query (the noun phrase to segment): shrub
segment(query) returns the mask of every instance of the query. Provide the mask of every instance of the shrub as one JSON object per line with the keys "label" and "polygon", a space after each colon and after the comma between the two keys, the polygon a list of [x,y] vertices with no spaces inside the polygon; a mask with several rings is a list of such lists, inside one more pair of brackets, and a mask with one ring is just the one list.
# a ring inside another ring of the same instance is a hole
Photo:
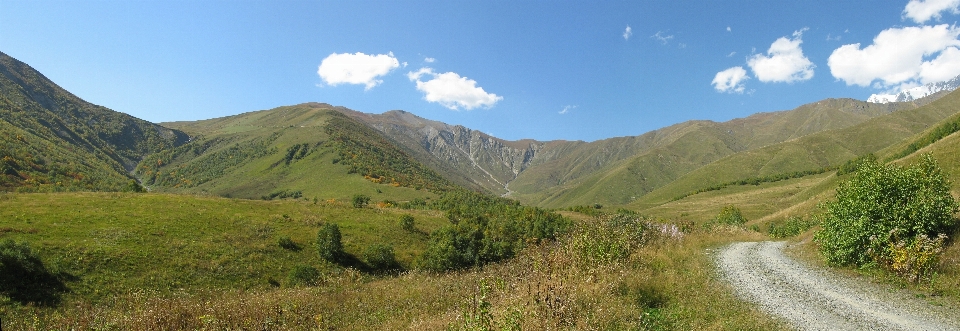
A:
{"label": "shrub", "polygon": [[933,158],[926,154],[921,156],[918,163],[909,167],[887,166],[874,162],[867,162],[861,165],[853,178],[837,187],[836,199],[826,204],[827,213],[822,223],[823,229],[815,235],[815,239],[827,261],[834,265],[851,265],[862,266],[873,263],[896,270],[888,262],[894,259],[898,238],[908,238],[902,247],[911,247],[920,236],[934,237],[947,232],[956,222],[952,216],[957,210],[957,203],[950,194],[950,184]]}
{"label": "shrub", "polygon": [[415,226],[415,220],[413,216],[404,214],[406,215],[404,215],[400,216],[399,221],[401,228],[406,231],[410,232],[414,232],[416,231]]}
{"label": "shrub", "polygon": [[480,264],[480,252],[483,242],[483,233],[476,227],[466,222],[443,227],[431,233],[429,246],[418,258],[417,264],[419,268],[436,272],[458,269]]}
{"label": "shrub", "polygon": [[391,246],[377,243],[369,246],[363,251],[363,258],[368,265],[373,268],[379,270],[388,270],[397,268],[399,265],[396,261],[393,248]]}
{"label": "shrub", "polygon": [[[890,236],[894,239],[889,240],[889,255],[877,254],[882,251],[872,247],[868,251],[872,258],[882,266],[911,282],[918,282],[931,275],[939,262],[939,258],[944,249],[945,242],[947,238],[946,234],[939,234],[935,240],[921,234],[911,240],[902,240],[898,238],[899,231],[895,229]],[[871,237],[871,245],[877,245],[879,241]]]}
{"label": "shrub", "polygon": [[310,265],[298,264],[292,269],[288,275],[288,283],[292,286],[302,285],[313,286],[318,284],[318,281],[321,275],[318,269]]}
{"label": "shrub", "polygon": [[343,255],[343,249],[341,241],[341,234],[337,225],[332,223],[326,223],[318,232],[316,245],[321,258],[331,262],[338,262]]}
{"label": "shrub", "polygon": [[55,305],[59,303],[61,293],[67,291],[65,284],[53,273],[49,271],[27,243],[18,243],[8,239],[0,243],[0,293],[15,301],[22,303],[35,303],[43,305]]}
{"label": "shrub", "polygon": [[728,225],[741,226],[747,222],[747,221],[743,216],[741,212],[737,207],[730,205],[723,207],[714,220],[715,223]]}
{"label": "shrub", "polygon": [[806,231],[810,228],[817,224],[817,221],[810,219],[811,220],[806,220],[798,216],[794,216],[784,221],[770,224],[768,232],[772,238],[784,238],[796,236]]}
{"label": "shrub", "polygon": [[371,198],[368,196],[361,194],[355,194],[352,198],[352,203],[353,207],[358,208],[362,208],[366,206],[369,202]]}

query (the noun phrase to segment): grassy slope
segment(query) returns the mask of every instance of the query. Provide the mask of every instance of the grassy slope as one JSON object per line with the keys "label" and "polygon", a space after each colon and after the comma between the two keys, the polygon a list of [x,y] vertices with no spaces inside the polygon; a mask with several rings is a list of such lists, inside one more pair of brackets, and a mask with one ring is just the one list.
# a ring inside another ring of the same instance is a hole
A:
{"label": "grassy slope", "polygon": [[[195,146],[198,152],[186,151],[168,157],[158,155],[165,163],[159,167],[153,167],[154,158],[146,160],[138,174],[148,176],[159,171],[168,176],[176,176],[179,169],[194,169],[194,175],[187,174],[187,181],[172,181],[151,188],[164,192],[202,193],[245,198],[256,198],[281,190],[302,191],[304,197],[324,199],[345,199],[355,194],[364,194],[372,197],[374,201],[387,200],[409,200],[434,196],[429,192],[406,187],[375,183],[358,174],[352,174],[348,162],[340,162],[341,157],[325,128],[332,117],[339,115],[324,104],[304,104],[248,113],[228,117],[195,122],[178,122],[165,124],[201,137],[184,148]],[[243,155],[246,159],[216,172],[202,172],[211,167],[206,164],[219,165],[229,163],[232,159],[218,160],[217,153],[228,154],[230,148],[240,145],[242,150],[256,150],[261,143],[260,153],[247,153]],[[297,144],[309,144],[309,152],[303,158],[285,162],[287,150]]]}
{"label": "grassy slope", "polygon": [[[284,282],[289,271],[297,264],[309,264],[331,273],[335,268],[320,259],[313,246],[319,226],[326,222],[339,224],[342,233],[345,251],[358,257],[369,244],[378,243],[392,245],[400,262],[407,266],[427,245],[427,235],[402,231],[397,220],[402,213],[414,215],[418,230],[429,232],[449,222],[436,212],[370,208],[358,209],[340,203],[293,201],[260,201],[159,194],[94,193],[71,193],[67,194],[0,194],[0,230],[0,238],[29,242],[52,268],[76,276],[77,280],[67,283],[72,291],[69,298],[97,301],[107,300],[113,295],[139,290],[157,291],[162,297],[183,289],[189,292],[220,289],[264,289],[269,287],[268,278]],[[300,252],[281,249],[276,242],[279,236],[288,236],[303,248]]]}
{"label": "grassy slope", "polygon": [[[409,253],[422,250],[427,236],[399,231],[396,220],[400,214],[413,213],[421,230],[428,231],[448,222],[433,212],[367,208],[357,209],[337,204],[315,204],[302,201],[257,201],[161,194],[73,193],[69,194],[0,194],[0,239],[28,240],[51,268],[77,277],[66,284],[72,291],[59,308],[39,308],[0,304],[0,316],[6,329],[116,328],[127,329],[215,328],[324,329],[445,329],[451,325],[463,325],[463,314],[477,313],[478,302],[489,302],[490,319],[499,326],[515,321],[523,330],[548,327],[584,329],[595,328],[619,329],[639,327],[690,330],[771,330],[783,327],[727,291],[714,274],[707,249],[730,239],[755,240],[759,236],[735,229],[690,235],[681,242],[653,237],[626,256],[601,263],[580,258],[585,247],[580,244],[596,221],[581,217],[579,231],[555,244],[532,247],[513,260],[479,269],[438,275],[415,271],[391,278],[367,275],[321,263],[310,245],[321,221],[340,224],[347,252],[357,254],[361,248],[375,242],[393,244],[401,262],[409,262]],[[320,267],[324,276],[320,287],[287,287],[284,278],[294,265],[303,263]],[[305,248],[298,252],[278,248],[276,238],[285,234]],[[285,284],[277,289],[267,284],[271,277]]]}
{"label": "grassy slope", "polygon": [[91,104],[64,90],[26,64],[0,52],[0,190],[54,191],[73,190],[121,190],[132,178],[127,174],[144,155],[176,146],[185,142],[187,137],[184,133],[166,128],[99,106]]}
{"label": "grassy slope", "polygon": [[[568,169],[561,164],[572,159],[563,159],[550,162],[540,168],[532,168],[524,173],[510,186],[518,191],[517,195],[522,201],[555,207],[596,203],[621,205],[628,203],[705,165],[729,155],[755,149],[819,132],[850,127],[876,117],[900,110],[913,109],[936,98],[930,98],[913,103],[875,104],[849,99],[829,99],[805,105],[789,111],[756,114],[748,117],[721,123],[705,121],[691,121],[655,131],[641,136],[648,139],[646,148],[629,157],[593,168],[576,176],[563,177],[557,169]],[[582,163],[590,158],[577,157],[571,160]],[[588,148],[604,150],[604,147],[593,146]]]}
{"label": "grassy slope", "polygon": [[689,173],[637,200],[631,206],[642,209],[666,203],[675,198],[702,188],[741,179],[797,171],[812,170],[827,167],[837,166],[848,160],[867,153],[878,152],[887,147],[908,139],[956,113],[960,104],[960,94],[952,93],[923,107],[916,109],[899,111],[844,129],[827,131],[802,137],[794,140],[728,156]]}

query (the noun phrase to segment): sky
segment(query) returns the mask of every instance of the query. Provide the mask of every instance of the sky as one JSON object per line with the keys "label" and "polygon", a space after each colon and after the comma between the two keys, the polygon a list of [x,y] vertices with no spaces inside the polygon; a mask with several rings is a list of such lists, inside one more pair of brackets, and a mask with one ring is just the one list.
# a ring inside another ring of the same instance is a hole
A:
{"label": "sky", "polygon": [[632,136],[688,120],[724,121],[756,113],[786,110],[828,98],[867,99],[870,95],[952,78],[960,73],[960,0],[820,1],[731,0],[727,1],[352,1],[95,1],[0,0],[0,51],[30,65],[62,87],[88,101],[153,122],[200,120],[308,102],[323,102],[371,114],[400,109],[428,119],[463,125],[504,139],[571,140],[591,141],[620,136]]}

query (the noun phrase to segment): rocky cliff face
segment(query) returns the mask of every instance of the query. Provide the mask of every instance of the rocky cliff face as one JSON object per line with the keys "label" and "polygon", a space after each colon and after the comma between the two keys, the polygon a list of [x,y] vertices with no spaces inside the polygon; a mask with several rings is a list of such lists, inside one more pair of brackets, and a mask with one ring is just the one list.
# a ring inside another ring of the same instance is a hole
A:
{"label": "rocky cliff face", "polygon": [[367,123],[407,148],[413,154],[429,154],[441,164],[437,166],[443,172],[454,171],[460,173],[462,178],[491,191],[503,193],[509,192],[508,184],[531,165],[545,147],[544,143],[532,140],[526,140],[513,142],[504,140],[458,125],[452,125],[424,119],[405,111],[392,111],[379,115],[367,114],[341,109],[344,113]]}

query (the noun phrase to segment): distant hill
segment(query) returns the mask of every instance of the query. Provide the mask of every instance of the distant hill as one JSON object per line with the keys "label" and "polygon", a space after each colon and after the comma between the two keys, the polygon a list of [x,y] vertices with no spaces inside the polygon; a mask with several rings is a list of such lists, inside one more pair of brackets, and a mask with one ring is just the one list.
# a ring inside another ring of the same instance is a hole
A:
{"label": "distant hill", "polygon": [[[951,93],[922,107],[894,112],[884,116],[877,117],[851,127],[812,134],[796,139],[728,156],[692,171],[637,200],[631,206],[642,208],[662,204],[705,188],[740,180],[806,171],[829,170],[859,156],[871,153],[879,153],[881,157],[901,150],[892,146],[903,146],[916,139],[915,135],[934,128],[943,121],[960,112],[960,93]],[[895,149],[886,152],[890,147]]]}
{"label": "distant hill", "polygon": [[163,123],[189,133],[196,138],[188,144],[151,155],[138,165],[136,172],[148,187],[157,191],[209,194],[252,199],[294,197],[345,199],[355,194],[365,194],[377,201],[394,199],[407,200],[428,197],[433,193],[455,189],[456,185],[422,164],[372,129],[340,113],[330,104],[308,103],[201,121]]}
{"label": "distant hill", "polygon": [[463,185],[479,186],[491,192],[508,195],[527,203],[555,207],[577,204],[624,204],[673,181],[683,175],[723,157],[828,130],[845,128],[895,111],[916,108],[937,98],[936,96],[905,103],[876,104],[850,99],[830,99],[802,106],[790,111],[762,113],[721,123],[709,121],[689,121],[653,131],[637,136],[612,138],[593,142],[571,141],[552,141],[544,142],[533,140],[507,141],[467,128],[424,119],[405,111],[392,111],[377,115],[339,109],[343,113],[366,123],[402,145],[406,151],[445,176]]}
{"label": "distant hill", "polygon": [[134,178],[129,174],[144,155],[183,145],[189,138],[185,133],[167,128],[100,106],[89,103],[61,88],[28,65],[0,52],[0,190],[43,191],[105,190],[116,191],[137,187],[129,182]]}

